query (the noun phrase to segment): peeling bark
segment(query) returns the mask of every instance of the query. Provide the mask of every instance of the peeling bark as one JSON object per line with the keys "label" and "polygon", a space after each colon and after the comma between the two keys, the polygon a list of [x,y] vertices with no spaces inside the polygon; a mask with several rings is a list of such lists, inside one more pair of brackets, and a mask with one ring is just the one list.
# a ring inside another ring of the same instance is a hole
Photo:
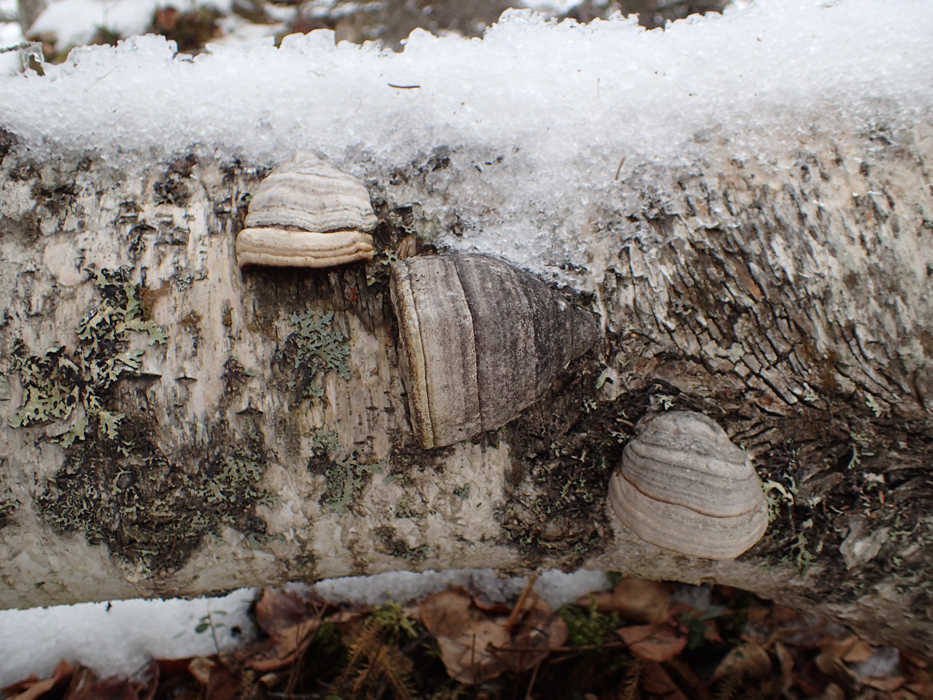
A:
{"label": "peeling bark", "polygon": [[[236,269],[232,245],[264,166],[191,157],[128,175],[93,157],[40,164],[9,134],[0,133],[0,295],[7,302],[0,326],[0,581],[0,607],[16,607],[135,596],[192,595],[235,587],[387,571],[479,566],[514,571],[548,567],[608,569],[638,576],[725,583],[837,618],[881,640],[933,654],[933,305],[928,297],[933,273],[933,130],[922,124],[903,134],[875,130],[832,140],[815,135],[772,158],[735,160],[720,143],[686,167],[629,163],[614,195],[599,201],[578,241],[589,259],[565,294],[600,314],[604,339],[541,400],[505,428],[447,448],[423,451],[414,439],[398,365],[397,333],[387,291],[387,264],[405,237],[415,232],[429,248],[433,231],[447,229],[459,187],[476,174],[465,146],[369,178],[380,224],[375,233],[379,254],[371,264],[324,270]],[[637,420],[648,410],[697,409],[715,420],[752,455],[772,501],[773,519],[764,540],[737,561],[713,562],[659,550],[606,520],[606,485]]]}

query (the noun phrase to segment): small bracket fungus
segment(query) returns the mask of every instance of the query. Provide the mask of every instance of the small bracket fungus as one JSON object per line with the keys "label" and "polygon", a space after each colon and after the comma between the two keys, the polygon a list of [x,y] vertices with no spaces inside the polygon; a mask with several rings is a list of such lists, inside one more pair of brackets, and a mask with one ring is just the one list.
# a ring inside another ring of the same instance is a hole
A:
{"label": "small bracket fungus", "polygon": [[449,445],[506,424],[545,393],[564,367],[592,347],[597,337],[597,325],[591,314],[574,306],[536,277],[495,259],[478,255],[420,256],[395,262],[391,267],[390,296],[399,322],[402,368],[414,431],[422,446],[428,448]]}
{"label": "small bracket fungus", "polygon": [[721,427],[705,415],[688,411],[672,411],[645,418],[638,426],[639,434],[629,442],[624,451],[621,468],[610,478],[609,509],[621,523],[647,542],[685,554],[713,559],[731,559],[746,551],[762,537],[768,525],[767,506],[760,481],[746,453],[732,442]]}
{"label": "small bracket fungus", "polygon": [[312,154],[303,152],[278,167],[260,184],[250,203],[246,226],[238,235],[236,241],[236,254],[239,267],[254,265],[308,267],[328,267],[373,258],[373,240],[370,234],[377,222],[366,188],[359,180],[336,169]]}

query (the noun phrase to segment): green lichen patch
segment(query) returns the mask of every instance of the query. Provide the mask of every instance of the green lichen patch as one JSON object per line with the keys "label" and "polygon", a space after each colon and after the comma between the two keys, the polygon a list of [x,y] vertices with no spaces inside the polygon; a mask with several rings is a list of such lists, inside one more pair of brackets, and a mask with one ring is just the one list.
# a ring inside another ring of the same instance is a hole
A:
{"label": "green lichen patch", "polygon": [[323,474],[328,483],[320,502],[339,514],[343,514],[354,500],[359,497],[368,475],[381,471],[384,465],[380,462],[369,464],[360,464],[356,451],[345,455],[337,433],[321,429],[314,434],[312,454],[308,462],[308,470],[312,473]]}
{"label": "green lichen patch", "polygon": [[106,543],[112,555],[148,570],[177,570],[199,546],[204,536],[217,533],[226,524],[256,539],[266,533],[265,523],[255,513],[255,506],[270,501],[271,497],[260,485],[267,464],[259,438],[244,440],[230,433],[225,424],[214,425],[206,447],[191,450],[181,460],[168,457],[150,440],[154,428],[141,419],[128,417],[117,426],[117,442],[93,436],[67,450],[65,462],[37,499],[38,509],[46,523],[58,532],[82,532],[91,544]]}
{"label": "green lichen patch", "polygon": [[84,316],[75,331],[77,342],[71,350],[60,344],[40,354],[30,354],[21,341],[15,342],[12,351],[12,369],[20,374],[23,387],[23,402],[10,424],[16,428],[71,418],[77,406],[81,409],[70,430],[57,438],[65,447],[85,439],[89,430],[112,440],[116,438],[117,428],[124,415],[115,410],[105,407],[113,385],[124,373],[138,371],[144,351],[129,349],[130,332],[146,334],[151,344],[165,343],[165,330],[147,318],[143,312],[139,286],[128,281],[129,270],[123,269],[113,271],[104,269],[97,273],[96,284],[102,301]]}
{"label": "green lichen patch", "polygon": [[276,358],[276,363],[291,376],[287,386],[295,391],[299,400],[307,398],[320,398],[324,393],[323,377],[329,372],[336,372],[343,380],[350,380],[349,356],[350,348],[347,337],[334,323],[334,312],[321,313],[310,309],[303,313],[290,315],[290,325],[294,330],[286,338],[283,350]]}

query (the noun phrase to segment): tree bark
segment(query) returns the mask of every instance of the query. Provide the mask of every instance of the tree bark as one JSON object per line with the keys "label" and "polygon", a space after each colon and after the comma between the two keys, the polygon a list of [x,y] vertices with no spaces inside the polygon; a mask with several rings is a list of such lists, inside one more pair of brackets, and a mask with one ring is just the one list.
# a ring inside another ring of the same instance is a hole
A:
{"label": "tree bark", "polygon": [[[628,161],[612,195],[592,204],[591,224],[569,243],[584,248],[587,265],[567,271],[567,294],[600,314],[603,340],[539,402],[501,430],[446,448],[425,451],[414,441],[398,362],[397,329],[388,294],[387,270],[404,236],[416,234],[429,253],[434,231],[450,229],[461,187],[482,185],[483,174],[471,165],[489,154],[453,145],[388,172],[365,173],[378,216],[377,257],[373,262],[326,270],[237,269],[232,245],[264,166],[195,156],[128,174],[91,155],[38,164],[11,133],[0,137],[0,295],[6,306],[0,330],[0,580],[0,607],[31,606],[138,596],[193,595],[236,587],[397,570],[491,567],[512,572],[551,567],[612,569],[634,576],[729,584],[833,617],[882,640],[929,655],[933,652],[933,419],[933,177],[933,128],[920,124],[900,134],[877,130],[831,137],[816,134],[774,156],[736,160],[725,144],[711,141],[702,158],[677,167]],[[653,547],[609,521],[605,508],[607,482],[636,423],[647,411],[697,409],[715,420],[751,454],[770,498],[773,518],[763,541],[734,562],[696,559]]]}

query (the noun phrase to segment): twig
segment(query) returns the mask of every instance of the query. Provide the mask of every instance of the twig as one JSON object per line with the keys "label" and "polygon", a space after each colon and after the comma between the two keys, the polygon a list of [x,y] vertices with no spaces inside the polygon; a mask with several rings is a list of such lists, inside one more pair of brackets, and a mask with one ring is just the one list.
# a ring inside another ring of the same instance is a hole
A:
{"label": "twig", "polygon": [[512,631],[511,630],[522,611],[523,606],[526,599],[538,577],[538,573],[534,573],[529,579],[526,585],[514,607],[504,627],[508,631]]}
{"label": "twig", "polygon": [[627,157],[628,156],[622,156],[619,163],[614,179],[616,181],[618,181],[623,165]]}

